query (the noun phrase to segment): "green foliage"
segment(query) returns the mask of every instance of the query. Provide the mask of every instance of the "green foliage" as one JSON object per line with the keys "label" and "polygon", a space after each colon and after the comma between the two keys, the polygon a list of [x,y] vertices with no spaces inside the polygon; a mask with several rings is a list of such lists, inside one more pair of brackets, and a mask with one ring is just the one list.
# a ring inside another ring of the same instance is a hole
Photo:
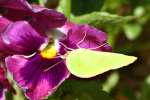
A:
{"label": "green foliage", "polygon": [[40,0],[29,0],[29,2],[36,3],[40,2],[38,1]]}
{"label": "green foliage", "polygon": [[69,19],[71,15],[71,0],[60,0],[59,5],[57,8],[58,11],[64,13],[65,15],[65,17],[66,15]]}
{"label": "green foliage", "polygon": [[[116,14],[112,14],[105,12],[93,12],[88,14],[87,14],[77,17],[75,17],[71,20],[74,22],[80,24],[88,24],[101,29],[104,29],[109,35],[107,36],[109,36],[108,40],[109,38],[109,43],[113,46],[115,42],[115,39],[117,35],[120,31],[124,29],[124,25],[126,25],[131,21],[135,19],[135,16],[120,16]],[[135,34],[134,32],[133,35],[135,36],[134,39],[140,35],[141,29],[137,29]],[[130,32],[131,34],[132,36],[132,32]],[[128,30],[123,30],[126,31]],[[138,26],[137,28],[139,28]]]}
{"label": "green foliage", "polygon": [[134,93],[133,89],[129,87],[123,87],[122,91],[122,95],[128,98],[128,100],[138,100],[136,95]]}
{"label": "green foliage", "polygon": [[112,27],[113,25],[113,28],[115,24],[116,25],[119,27],[119,25],[124,23],[133,19],[135,17],[129,16],[127,16],[125,17],[114,14],[110,14],[106,12],[93,12],[91,13],[77,17],[76,17],[73,19],[71,20],[79,24],[88,24],[99,28],[101,27],[105,27],[109,26]]}
{"label": "green foliage", "polygon": [[141,6],[139,6],[134,9],[134,14],[135,16],[140,17],[144,15],[145,13],[145,8]]}
{"label": "green foliage", "polygon": [[71,9],[73,14],[77,16],[85,14],[90,13],[94,11],[99,11],[103,5],[105,0],[93,0],[95,1],[91,0],[85,0],[87,1],[83,0],[72,0],[72,4],[71,2],[72,8]]}
{"label": "green foliage", "polygon": [[126,37],[131,40],[133,40],[137,38],[140,34],[142,30],[142,29],[141,25],[136,23],[134,24],[135,23],[129,24],[130,23],[124,25],[124,30],[126,34]]}
{"label": "green foliage", "polygon": [[148,76],[143,84],[142,89],[140,100],[149,100],[150,96],[150,76]]}
{"label": "green foliage", "polygon": [[115,72],[113,73],[107,78],[106,82],[103,83],[103,90],[109,93],[111,92],[114,87],[115,89],[115,87],[119,81],[119,73]]}
{"label": "green foliage", "polygon": [[[16,91],[16,95],[13,96],[13,100],[25,100],[25,98],[22,91],[21,90],[15,83],[14,86],[14,87]],[[9,100],[9,99],[8,98],[8,100]]]}
{"label": "green foliage", "polygon": [[49,97],[49,99],[47,100],[97,100],[101,99],[102,100],[112,100],[110,96],[107,93],[103,91],[102,90],[101,86],[100,81],[84,80],[68,80],[66,81],[62,84],[62,85],[56,92],[53,96]]}

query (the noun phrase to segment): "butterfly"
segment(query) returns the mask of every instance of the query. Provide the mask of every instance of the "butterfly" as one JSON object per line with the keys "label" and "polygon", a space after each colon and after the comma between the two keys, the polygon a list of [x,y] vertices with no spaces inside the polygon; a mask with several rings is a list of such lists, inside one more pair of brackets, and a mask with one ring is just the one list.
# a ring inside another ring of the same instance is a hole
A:
{"label": "butterfly", "polygon": [[131,56],[126,55],[117,53],[107,52],[94,51],[94,50],[80,48],[72,51],[66,56],[66,64],[68,69],[71,73],[72,74],[78,77],[83,78],[90,78],[103,73],[107,71],[117,69],[128,65],[132,63],[137,60],[137,57]]}

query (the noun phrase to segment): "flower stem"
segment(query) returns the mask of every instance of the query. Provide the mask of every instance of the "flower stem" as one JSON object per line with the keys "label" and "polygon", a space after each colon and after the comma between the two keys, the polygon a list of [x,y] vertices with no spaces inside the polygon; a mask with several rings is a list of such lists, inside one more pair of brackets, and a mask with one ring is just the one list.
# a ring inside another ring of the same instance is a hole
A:
{"label": "flower stem", "polygon": [[66,0],[66,9],[65,13],[68,19],[70,19],[71,11],[71,0]]}
{"label": "flower stem", "polygon": [[44,7],[45,5],[45,0],[38,0],[39,5]]}

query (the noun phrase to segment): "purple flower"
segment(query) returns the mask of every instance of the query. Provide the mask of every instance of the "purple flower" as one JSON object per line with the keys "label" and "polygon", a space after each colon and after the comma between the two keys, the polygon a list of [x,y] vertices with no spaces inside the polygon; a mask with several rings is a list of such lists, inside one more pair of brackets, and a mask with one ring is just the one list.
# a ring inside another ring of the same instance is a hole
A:
{"label": "purple flower", "polygon": [[[48,38],[44,33],[54,28],[60,27],[65,23],[66,19],[63,14],[62,14],[51,9],[49,9],[33,5],[29,5],[27,1],[25,0],[0,0],[0,12],[2,15],[0,18],[0,53],[0,57],[5,57],[9,55],[13,55],[15,56],[10,56],[6,58],[6,63],[8,66],[9,71],[10,71],[20,87],[24,90],[28,98],[35,100],[43,99],[44,98],[50,94],[52,94],[56,89],[65,79],[69,77],[70,73],[68,71],[62,58],[58,57],[58,58],[49,59],[45,58],[43,51],[40,49],[44,46],[42,45],[48,44]],[[54,54],[55,56],[55,51]],[[42,89],[42,94],[41,92]]]}
{"label": "purple flower", "polygon": [[10,56],[12,57],[7,57],[6,61],[8,68],[12,74],[14,78],[17,82],[20,87],[25,91],[27,97],[31,99],[32,100],[40,100],[45,98],[46,96],[51,95],[64,80],[69,77],[69,73],[65,65],[65,64],[61,58],[50,59],[46,59],[41,56],[42,55],[37,54],[36,55],[30,58],[27,58],[23,56],[18,55]]}
{"label": "purple flower", "polygon": [[66,38],[60,42],[64,43],[61,45],[63,46],[63,44],[64,44],[69,48],[77,49],[78,48],[84,48],[100,51],[105,51],[109,52],[113,50],[112,49],[111,47],[107,42],[107,35],[103,32],[102,31],[95,28],[91,26],[87,25],[77,25],[70,22],[66,22],[66,24],[61,28],[58,29],[62,32],[65,32],[66,36]]}
{"label": "purple flower", "polygon": [[5,61],[9,70],[20,87],[24,90],[26,95],[29,99],[36,100],[44,99],[46,96],[51,95],[55,90],[56,92],[57,87],[61,85],[62,82],[70,76],[70,74],[65,64],[65,58],[61,56],[69,50],[80,48],[85,48],[103,51],[110,51],[111,47],[107,44],[107,39],[105,33],[102,32],[94,28],[87,25],[71,25],[65,36],[65,38],[58,40],[53,38],[49,40],[47,37],[43,36],[40,35],[28,22],[24,21],[20,21],[9,25],[6,31],[1,35],[1,36],[3,40],[5,49],[6,51],[10,49],[6,49],[11,47],[10,51],[15,52],[19,53],[18,54],[11,56],[7,57]]}
{"label": "purple flower", "polygon": [[6,70],[5,72],[4,68],[0,67],[0,100],[5,100],[5,93],[8,89],[9,90],[15,93],[15,92],[11,85],[6,77]]}
{"label": "purple flower", "polygon": [[[9,70],[12,74],[14,78],[17,82],[20,87],[25,91],[27,97],[33,100],[37,100],[42,99],[49,95],[53,93],[57,88],[65,79],[69,77],[70,73],[68,71],[62,58],[58,57],[53,57],[52,55],[56,56],[56,52],[55,48],[50,46],[50,49],[52,49],[52,52],[50,52],[51,60],[44,56],[46,52],[47,48],[43,49],[43,45],[44,45],[48,43],[48,38],[44,36],[39,34],[28,22],[24,21],[19,21],[14,23],[10,24],[3,34],[1,34],[1,35],[3,42],[4,50],[8,52],[12,52],[12,54],[16,54],[15,55],[7,57],[6,59],[6,63]],[[53,54],[53,50],[54,48],[54,52]],[[49,45],[53,45],[53,42],[52,44]]]}
{"label": "purple flower", "polygon": [[36,5],[31,5],[25,0],[0,0],[0,7],[1,11],[0,11],[3,16],[12,21],[26,20],[27,21],[37,30],[41,33],[42,31],[42,33],[53,28],[61,27],[65,23],[66,19],[63,14],[60,13],[54,10],[45,8],[44,7],[40,7]]}

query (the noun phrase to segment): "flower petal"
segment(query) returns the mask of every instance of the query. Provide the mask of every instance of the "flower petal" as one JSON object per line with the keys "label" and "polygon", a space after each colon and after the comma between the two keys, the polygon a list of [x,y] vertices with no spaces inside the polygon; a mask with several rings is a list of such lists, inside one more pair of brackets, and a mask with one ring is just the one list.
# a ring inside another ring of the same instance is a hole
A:
{"label": "flower petal", "polygon": [[24,20],[29,21],[34,27],[35,28],[39,31],[43,30],[47,30],[51,28],[61,27],[65,23],[66,19],[64,15],[63,14],[51,9],[49,9],[42,7],[36,6],[32,6],[25,0],[3,0],[3,2],[0,2],[0,7],[5,8],[2,14],[9,19],[13,21]]}
{"label": "flower petal", "polygon": [[[10,21],[7,19],[1,16],[0,17],[0,34],[2,34],[7,28],[11,22],[12,21]],[[3,54],[2,51],[4,46],[1,36],[0,38],[0,59],[4,56],[4,52]]]}
{"label": "flower petal", "polygon": [[66,35],[67,35],[68,31],[73,27],[77,24],[75,24],[69,21],[66,21],[65,25],[60,28],[58,28],[58,30]]}
{"label": "flower petal", "polygon": [[30,10],[31,8],[27,1],[28,0],[0,0],[0,7],[10,8],[11,9],[24,10]]}
{"label": "flower petal", "polygon": [[[22,87],[26,93],[27,97],[28,97],[33,100],[40,100],[49,95],[53,93],[56,89],[65,79],[69,77],[70,74],[67,69],[64,63],[61,58],[57,58],[49,60],[43,58],[38,54],[31,58],[26,58],[22,56],[18,56],[16,55],[11,57],[7,57],[6,60],[7,66],[9,70],[12,74],[15,80],[16,80],[20,87]],[[41,91],[42,89],[42,93]]]}
{"label": "flower petal", "polygon": [[71,48],[77,49],[78,48],[84,48],[96,50],[103,51],[111,51],[111,47],[108,45],[107,41],[107,37],[105,33],[95,28],[88,25],[74,25],[68,32],[66,41],[64,41],[67,46]]}
{"label": "flower petal", "polygon": [[8,26],[8,25],[12,22],[7,19],[1,16],[0,17],[0,33],[2,33]]}
{"label": "flower petal", "polygon": [[3,42],[3,46],[1,47],[0,48],[1,52],[3,48],[3,52],[12,54],[16,53],[17,54],[27,54],[27,55],[31,54],[35,52],[40,48],[41,44],[43,44],[47,39],[46,37],[42,36],[33,29],[32,26],[25,21],[18,21],[18,22],[10,24],[6,30],[1,34],[0,34],[2,42]]}

